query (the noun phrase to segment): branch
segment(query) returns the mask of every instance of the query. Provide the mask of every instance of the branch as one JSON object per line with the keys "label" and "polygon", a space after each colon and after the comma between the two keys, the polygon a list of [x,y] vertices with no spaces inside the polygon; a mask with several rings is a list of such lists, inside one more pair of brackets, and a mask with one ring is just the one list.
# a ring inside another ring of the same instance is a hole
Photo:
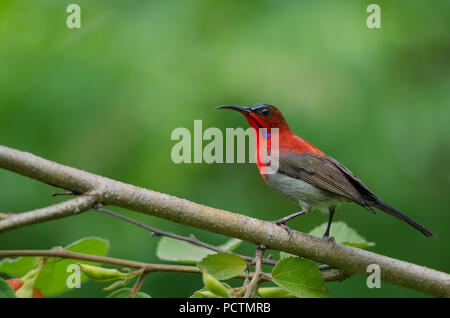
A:
{"label": "branch", "polygon": [[[248,298],[252,295],[256,295],[262,272],[262,260],[265,249],[266,248],[262,245],[258,245],[256,250],[255,261],[255,271],[251,280],[245,287],[245,291],[244,298]],[[251,292],[254,291],[254,294]]]}
{"label": "branch", "polygon": [[[152,236],[164,236],[179,240],[188,242],[194,245],[200,246],[211,250],[216,252],[227,253],[233,253],[229,251],[222,249],[218,247],[199,240],[192,234],[189,236],[183,236],[167,232],[151,227],[122,215],[104,208],[100,203],[92,209],[94,210],[105,213],[120,219],[138,226],[150,231]],[[276,265],[277,261],[267,258],[262,260],[263,264]],[[234,253],[244,259],[248,262],[252,262],[253,258],[247,256]]]}
{"label": "branch", "polygon": [[[143,273],[162,272],[171,272],[197,274],[203,274],[197,266],[159,264],[147,263],[109,257],[74,252],[66,250],[62,248],[56,248],[49,250],[0,250],[0,258],[15,257],[47,257],[80,260],[117,266],[129,268],[135,268],[143,271]],[[341,281],[343,277],[335,270],[333,275],[329,274],[333,272],[322,273],[325,282]],[[266,280],[271,280],[271,276],[269,274],[263,273],[261,279]],[[246,274],[241,274],[236,277],[244,280],[246,278]],[[250,277],[254,277],[252,273]]]}
{"label": "branch", "polygon": [[[358,274],[367,275],[366,269],[369,264],[378,264],[381,270],[382,280],[439,297],[450,297],[450,275],[445,273],[360,249],[331,242],[295,231],[290,239],[287,232],[275,224],[246,216],[202,205],[186,200],[120,182],[56,163],[25,152],[19,151],[0,145],[0,167],[67,190],[86,194],[66,202],[74,202],[74,200],[84,200],[84,208],[93,202],[116,206],[140,212],[204,230],[241,239],[256,244],[263,244],[269,249],[280,250],[338,268],[350,275]],[[29,217],[25,218],[20,214],[0,220],[0,232],[5,232],[15,228],[73,214],[77,208],[68,208],[64,203],[26,213]],[[63,213],[56,206],[66,206]],[[94,198],[88,200],[89,195]],[[78,208],[79,212],[85,210]]]}
{"label": "branch", "polygon": [[[254,262],[254,258],[229,251],[207,243],[199,240],[192,234],[189,236],[183,236],[176,234],[168,232],[163,231],[149,226],[141,222],[132,219],[112,211],[104,208],[102,204],[98,204],[92,208],[93,210],[105,213],[150,231],[152,236],[164,236],[179,240],[188,242],[194,245],[200,246],[211,250],[217,252],[225,253],[234,254],[239,256],[248,262]],[[270,258],[270,254],[269,257],[261,260],[262,264],[266,264],[274,266],[279,262]],[[334,268],[328,265],[325,264],[317,266],[320,271],[323,271]],[[69,192],[70,193],[57,193],[52,194],[53,196],[57,195],[61,195],[74,194]]]}
{"label": "branch", "polygon": [[12,215],[12,213],[6,213],[0,212],[0,220],[3,219],[5,219]]}
{"label": "branch", "polygon": [[16,213],[11,213],[0,219],[0,233],[9,230],[25,226],[70,216],[89,210],[96,204],[96,197],[88,193],[87,193],[66,201],[43,208],[18,214]]}
{"label": "branch", "polygon": [[144,271],[139,277],[136,283],[133,287],[130,293],[130,298],[135,298],[137,293],[138,293],[145,279],[149,273]]}

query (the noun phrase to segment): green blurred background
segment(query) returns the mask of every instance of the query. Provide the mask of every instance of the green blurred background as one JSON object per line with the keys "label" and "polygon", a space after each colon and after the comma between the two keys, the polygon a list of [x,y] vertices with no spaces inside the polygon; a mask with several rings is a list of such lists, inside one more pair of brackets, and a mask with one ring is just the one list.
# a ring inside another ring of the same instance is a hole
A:
{"label": "green blurred background", "polygon": [[[2,0],[0,6],[0,144],[30,152],[48,159],[108,177],[212,206],[271,221],[296,211],[298,207],[266,186],[254,164],[173,164],[170,155],[175,141],[170,140],[172,130],[178,127],[193,128],[193,119],[203,119],[203,127],[248,127],[245,119],[237,113],[213,110],[218,105],[268,103],[279,106],[294,131],[346,165],[382,198],[420,222],[436,234],[438,238],[428,239],[407,225],[381,212],[374,216],[357,206],[347,205],[338,210],[335,220],[343,220],[369,240],[377,243],[372,251],[449,272],[450,174],[450,1],[376,1],[381,7],[381,29],[368,29],[366,25],[368,1],[152,1],[75,1],[81,6],[82,29],[68,29],[66,7],[71,1],[46,1]],[[81,215],[24,228],[0,235],[0,249],[42,249],[66,245],[85,236],[101,236],[111,241],[110,256],[149,262],[161,262],[154,254],[159,238],[150,238],[144,230],[96,212],[88,212]],[[0,170],[0,211],[21,212],[45,206],[64,199],[50,197],[57,189],[4,170]],[[143,290],[155,297],[186,297],[202,286],[199,275],[154,273],[147,278]],[[364,277],[353,277],[345,282],[328,284],[332,297],[416,297],[422,294],[386,283],[379,289],[367,289]],[[114,209],[149,225],[184,235],[191,233],[211,243],[223,243],[227,238],[138,213]],[[294,229],[307,231],[328,220],[323,214],[312,213],[289,222]],[[102,286],[90,281],[80,289],[63,294],[69,297],[103,297]],[[243,243],[237,252],[254,254],[254,246]]]}

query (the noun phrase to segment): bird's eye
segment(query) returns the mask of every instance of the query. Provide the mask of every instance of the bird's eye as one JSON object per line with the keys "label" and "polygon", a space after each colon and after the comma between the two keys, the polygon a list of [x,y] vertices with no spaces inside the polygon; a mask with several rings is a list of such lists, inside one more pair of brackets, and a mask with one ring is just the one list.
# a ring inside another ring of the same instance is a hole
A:
{"label": "bird's eye", "polygon": [[265,108],[261,110],[260,113],[262,116],[266,117],[271,115],[271,113],[270,109]]}

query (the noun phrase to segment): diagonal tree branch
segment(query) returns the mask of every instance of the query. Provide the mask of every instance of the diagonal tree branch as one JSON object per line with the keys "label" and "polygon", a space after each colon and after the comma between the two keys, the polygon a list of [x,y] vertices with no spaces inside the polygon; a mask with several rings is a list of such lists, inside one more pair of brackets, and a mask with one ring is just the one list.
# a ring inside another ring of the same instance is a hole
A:
{"label": "diagonal tree branch", "polygon": [[[381,277],[385,281],[439,297],[450,297],[450,275],[445,273],[360,249],[331,242],[296,231],[290,239],[285,230],[274,224],[243,215],[209,207],[186,200],[120,182],[56,163],[28,153],[0,146],[0,168],[4,168],[61,188],[79,193],[85,193],[82,197],[91,196],[95,198],[84,203],[88,205],[93,202],[118,206],[220,234],[238,238],[256,244],[263,244],[266,248],[280,250],[338,268],[351,275],[357,274],[368,275],[366,271],[368,264],[379,264],[381,271]],[[29,212],[33,214],[17,223],[17,218],[24,218],[19,215],[0,219],[0,233],[19,227],[68,215],[76,211],[67,208],[63,214],[54,206]],[[76,198],[66,202],[74,202]]]}
{"label": "diagonal tree branch", "polygon": [[91,209],[96,203],[96,197],[89,194],[83,194],[72,199],[46,207],[23,213],[13,213],[7,214],[4,218],[0,218],[1,222],[0,228],[3,228],[10,230],[33,224],[40,223],[77,214]]}

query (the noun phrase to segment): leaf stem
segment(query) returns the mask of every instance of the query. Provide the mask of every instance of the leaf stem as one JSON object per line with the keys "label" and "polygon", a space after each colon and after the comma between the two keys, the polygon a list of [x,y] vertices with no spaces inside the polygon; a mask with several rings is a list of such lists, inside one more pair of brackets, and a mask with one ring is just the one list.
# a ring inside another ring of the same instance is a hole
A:
{"label": "leaf stem", "polygon": [[144,271],[143,271],[141,275],[139,277],[137,281],[133,287],[130,293],[130,298],[135,298],[137,293],[138,293],[146,277],[149,273],[150,272]]}

